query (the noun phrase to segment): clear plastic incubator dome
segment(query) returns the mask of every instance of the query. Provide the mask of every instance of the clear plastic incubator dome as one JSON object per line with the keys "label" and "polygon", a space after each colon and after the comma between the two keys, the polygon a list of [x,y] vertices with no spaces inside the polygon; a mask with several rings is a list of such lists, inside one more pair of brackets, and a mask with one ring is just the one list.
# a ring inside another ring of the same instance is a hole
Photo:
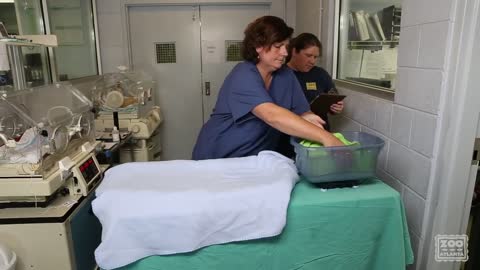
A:
{"label": "clear plastic incubator dome", "polygon": [[92,104],[84,95],[71,85],[67,83],[59,83],[57,84],[49,85],[3,94],[0,99],[0,173],[2,177],[17,177],[23,175],[42,175],[44,179],[58,168],[58,161],[67,155],[73,154],[87,142],[95,143],[93,113],[91,112]]}
{"label": "clear plastic incubator dome", "polygon": [[122,119],[128,118],[132,119],[141,117],[146,114],[151,110],[153,103],[153,91],[155,83],[149,75],[140,71],[125,71],[117,73],[110,73],[102,75],[100,79],[96,81],[92,89],[92,96],[95,108],[97,108],[99,115],[110,115],[114,112],[118,112]]}

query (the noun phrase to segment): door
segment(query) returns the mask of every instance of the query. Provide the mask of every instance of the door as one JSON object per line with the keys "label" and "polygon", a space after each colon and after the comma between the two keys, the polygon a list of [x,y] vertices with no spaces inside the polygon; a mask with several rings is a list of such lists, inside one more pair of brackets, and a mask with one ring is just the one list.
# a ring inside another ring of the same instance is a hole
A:
{"label": "door", "polygon": [[200,6],[201,23],[202,53],[202,70],[203,92],[203,117],[204,121],[208,120],[212,112],[216,102],[219,90],[226,76],[236,64],[240,62],[240,46],[244,36],[244,31],[247,25],[255,19],[268,14],[269,10],[269,5],[245,5],[211,6]]}
{"label": "door", "polygon": [[168,160],[173,159],[190,159],[196,137],[203,123],[202,114],[202,99],[201,80],[199,15],[198,7],[186,6],[170,6],[159,5],[153,6],[129,7],[128,12],[129,17],[131,60],[134,69],[144,70],[153,76],[157,83],[157,88],[155,93],[155,102],[160,106],[164,120],[160,127],[160,139],[162,147],[162,159]]}
{"label": "door", "polygon": [[194,144],[201,127],[208,119],[216,102],[218,91],[226,75],[238,61],[239,42],[243,39],[243,32],[247,24],[256,18],[268,14],[270,5],[196,5],[192,6],[182,5],[130,6],[128,11],[131,63],[134,69],[140,69],[150,73],[157,81],[156,103],[161,107],[164,119],[160,131],[160,135],[163,152],[162,156],[163,160],[180,159],[190,159]]}

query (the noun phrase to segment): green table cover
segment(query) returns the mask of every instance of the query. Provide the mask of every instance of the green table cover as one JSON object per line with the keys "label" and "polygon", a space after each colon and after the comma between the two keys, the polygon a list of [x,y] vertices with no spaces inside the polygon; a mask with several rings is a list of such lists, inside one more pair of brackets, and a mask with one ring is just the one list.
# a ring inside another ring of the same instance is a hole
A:
{"label": "green table cover", "polygon": [[413,263],[413,256],[404,209],[399,193],[377,179],[371,179],[355,188],[341,188],[324,191],[304,181],[299,182],[294,189],[288,210],[287,225],[281,235],[269,238],[210,246],[190,253],[165,256],[151,256],[121,268],[123,270],[221,270],[240,269],[277,270],[312,269],[381,270],[405,270],[406,265]]}

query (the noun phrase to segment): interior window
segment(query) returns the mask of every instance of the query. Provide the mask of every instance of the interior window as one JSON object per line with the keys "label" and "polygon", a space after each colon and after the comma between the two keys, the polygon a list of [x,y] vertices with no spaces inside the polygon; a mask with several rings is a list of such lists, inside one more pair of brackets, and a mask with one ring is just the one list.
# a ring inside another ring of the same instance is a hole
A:
{"label": "interior window", "polygon": [[68,80],[98,74],[96,52],[93,18],[92,5],[92,1],[72,0],[65,1],[51,0],[47,0],[48,12],[51,33],[57,35],[58,47],[54,49],[57,65],[57,71],[59,80]]}
{"label": "interior window", "polygon": [[391,91],[395,90],[396,82],[398,46],[400,37],[401,1],[393,0],[373,0],[369,1],[359,0],[342,0],[340,3],[340,14],[338,14],[339,31],[338,34],[338,44],[337,79]]}

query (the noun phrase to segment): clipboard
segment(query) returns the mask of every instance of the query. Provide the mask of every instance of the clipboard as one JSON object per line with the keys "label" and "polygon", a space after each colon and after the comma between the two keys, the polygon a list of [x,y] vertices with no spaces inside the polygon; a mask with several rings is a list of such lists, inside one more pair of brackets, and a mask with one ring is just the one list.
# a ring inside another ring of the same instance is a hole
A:
{"label": "clipboard", "polygon": [[344,95],[321,94],[320,94],[310,103],[310,107],[312,112],[318,115],[325,115],[330,111],[330,107],[331,105],[343,100],[346,96]]}

